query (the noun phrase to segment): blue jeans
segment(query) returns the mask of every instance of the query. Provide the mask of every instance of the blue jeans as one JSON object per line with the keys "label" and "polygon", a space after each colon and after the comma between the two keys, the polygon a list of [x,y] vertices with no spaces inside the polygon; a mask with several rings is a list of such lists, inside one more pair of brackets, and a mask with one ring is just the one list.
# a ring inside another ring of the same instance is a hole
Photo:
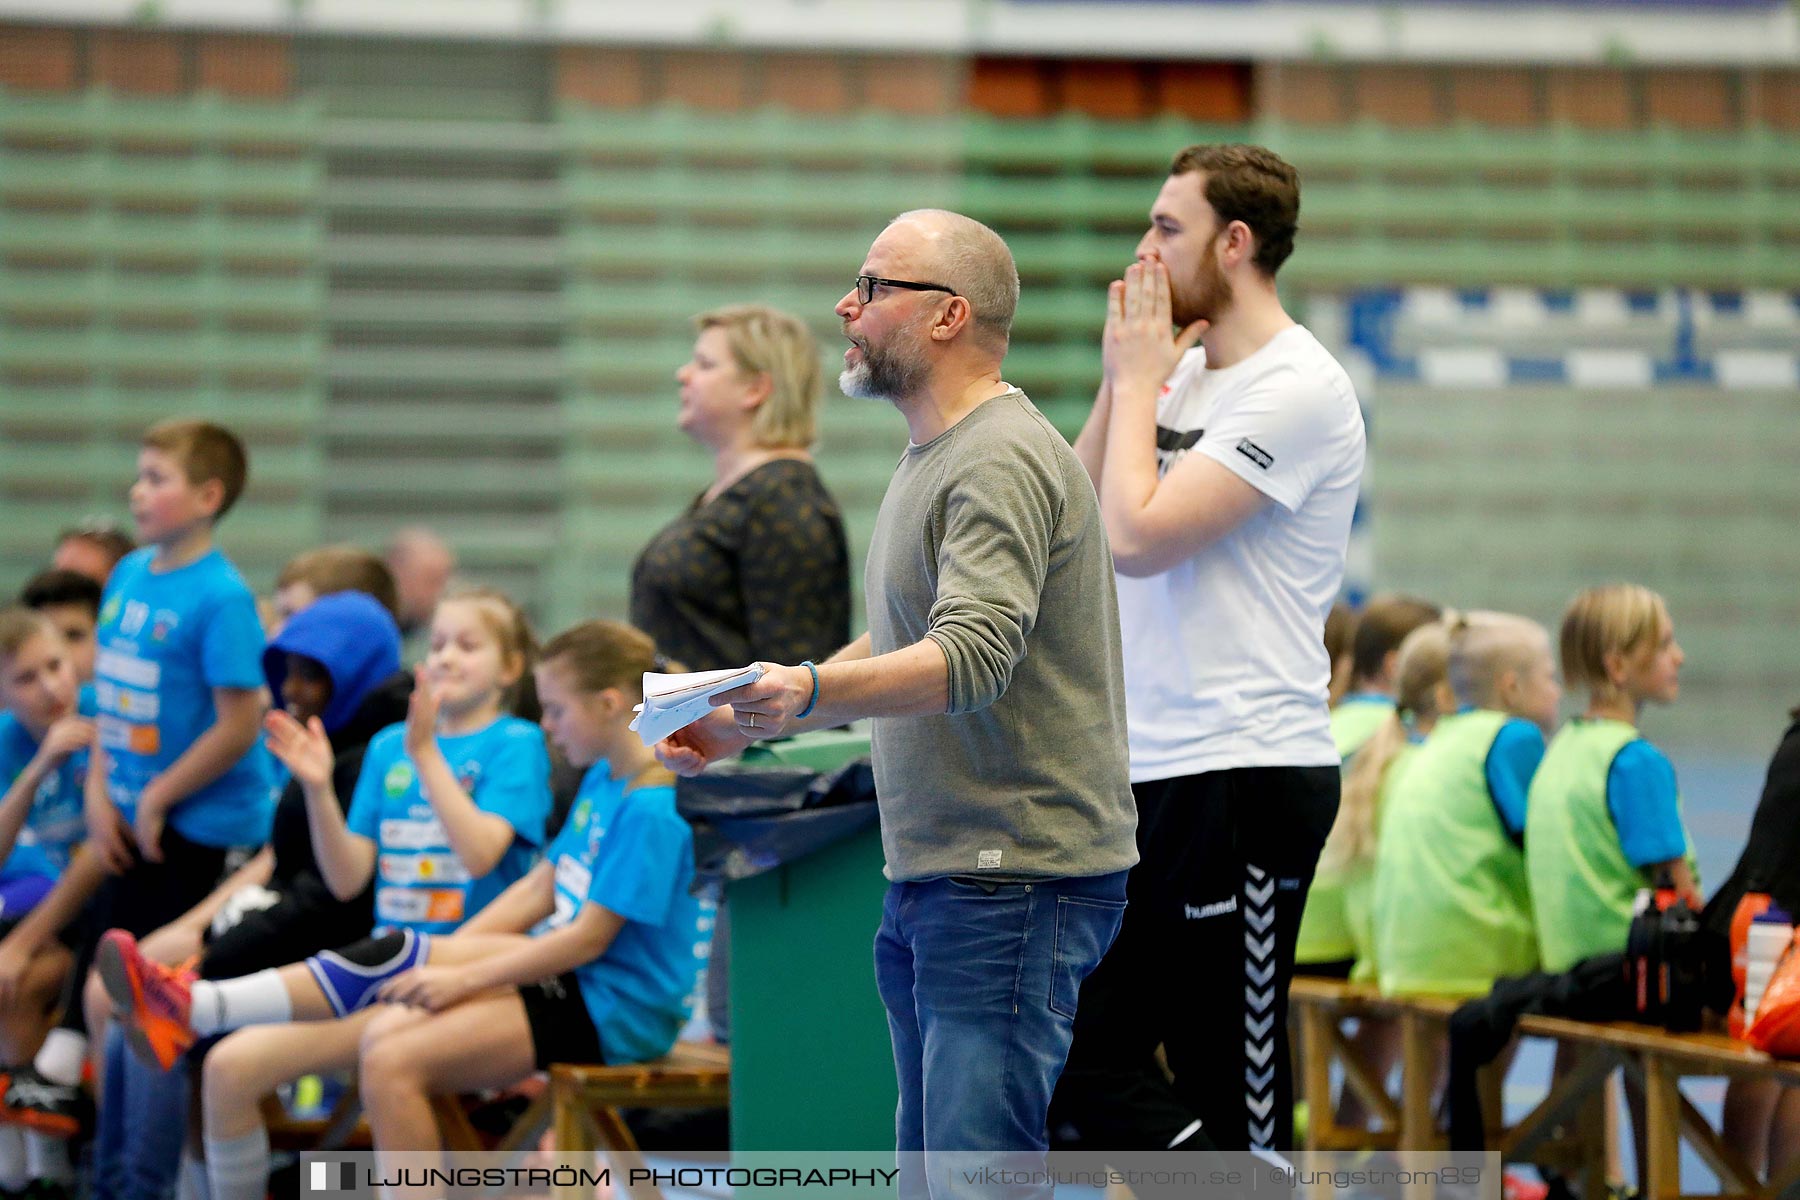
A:
{"label": "blue jeans", "polygon": [[188,1067],[185,1055],[167,1073],[138,1062],[116,1025],[109,1028],[104,1048],[104,1093],[92,1153],[92,1200],[160,1200],[174,1195],[189,1110]]}
{"label": "blue jeans", "polygon": [[[933,1153],[975,1151],[1045,1152],[1047,1108],[1068,1053],[1080,986],[1110,946],[1124,917],[1126,871],[1103,876],[992,884],[951,877],[889,885],[875,947],[876,982],[889,1019],[900,1091],[896,1123],[902,1197],[949,1196],[948,1181],[932,1168]],[[1008,1196],[1051,1196],[1051,1187],[1007,1190]],[[964,1184],[953,1193],[960,1197],[982,1193]]]}

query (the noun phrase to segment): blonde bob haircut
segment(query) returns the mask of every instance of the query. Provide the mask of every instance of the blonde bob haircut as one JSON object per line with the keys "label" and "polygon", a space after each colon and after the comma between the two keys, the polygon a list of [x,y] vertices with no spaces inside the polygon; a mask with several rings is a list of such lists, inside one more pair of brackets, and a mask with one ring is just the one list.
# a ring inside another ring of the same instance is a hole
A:
{"label": "blonde bob haircut", "polygon": [[751,433],[755,446],[768,449],[807,449],[816,441],[817,413],[822,393],[819,344],[799,317],[762,305],[735,305],[708,311],[694,318],[697,333],[716,328],[724,333],[734,364],[747,376],[766,376],[770,384],[769,395],[752,417]]}
{"label": "blonde bob haircut", "polygon": [[1560,629],[1559,649],[1565,683],[1601,694],[1614,690],[1605,659],[1610,654],[1629,656],[1654,647],[1670,619],[1665,602],[1659,594],[1640,584],[1620,583],[1588,589],[1576,595],[1565,612]]}

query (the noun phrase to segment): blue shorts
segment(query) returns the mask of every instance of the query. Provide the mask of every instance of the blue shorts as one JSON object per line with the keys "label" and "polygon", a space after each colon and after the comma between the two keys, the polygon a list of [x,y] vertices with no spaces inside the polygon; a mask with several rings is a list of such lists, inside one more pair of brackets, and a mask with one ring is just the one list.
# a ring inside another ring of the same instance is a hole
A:
{"label": "blue shorts", "polygon": [[54,887],[56,880],[47,876],[29,874],[0,878],[0,921],[14,921],[23,916],[40,903]]}

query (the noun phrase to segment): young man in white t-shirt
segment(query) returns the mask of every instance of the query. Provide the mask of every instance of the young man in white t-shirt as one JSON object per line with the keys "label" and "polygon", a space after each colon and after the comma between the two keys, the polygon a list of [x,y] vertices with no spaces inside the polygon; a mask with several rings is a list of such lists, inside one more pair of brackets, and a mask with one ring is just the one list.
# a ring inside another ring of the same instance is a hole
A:
{"label": "young man in white t-shirt", "polygon": [[[1116,565],[1125,658],[1131,778],[1139,809],[1138,850],[1122,934],[1081,991],[1074,1047],[1052,1111],[1052,1130],[1104,1148],[1288,1148],[1293,1094],[1286,1037],[1286,992],[1306,890],[1338,803],[1338,758],[1329,730],[1323,622],[1339,588],[1364,459],[1364,425],[1352,385],[1339,363],[1281,307],[1273,276],[1292,250],[1299,205],[1297,173],[1260,146],[1191,146],[1176,156],[1132,265],[1109,289],[1102,387],[1075,449],[1097,486]],[[1153,1056],[1161,1044],[1174,1079],[1170,1084]]]}

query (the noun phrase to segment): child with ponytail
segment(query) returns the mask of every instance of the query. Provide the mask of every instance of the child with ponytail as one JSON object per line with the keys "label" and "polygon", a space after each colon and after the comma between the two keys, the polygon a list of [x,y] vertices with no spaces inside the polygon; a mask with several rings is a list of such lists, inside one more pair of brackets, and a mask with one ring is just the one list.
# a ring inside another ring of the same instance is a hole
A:
{"label": "child with ponytail", "polygon": [[[1394,707],[1353,758],[1343,785],[1339,812],[1322,851],[1319,870],[1336,878],[1343,897],[1346,929],[1355,955],[1350,978],[1361,983],[1377,979],[1373,910],[1377,846],[1383,800],[1441,716],[1456,708],[1446,680],[1451,614],[1444,619],[1415,628],[1399,646],[1392,671]],[[1400,1053],[1399,1025],[1388,1018],[1364,1017],[1351,1041],[1356,1053],[1380,1079],[1392,1068]],[[1370,1115],[1358,1092],[1346,1085],[1341,1094],[1335,1123],[1341,1127],[1364,1128]]]}

